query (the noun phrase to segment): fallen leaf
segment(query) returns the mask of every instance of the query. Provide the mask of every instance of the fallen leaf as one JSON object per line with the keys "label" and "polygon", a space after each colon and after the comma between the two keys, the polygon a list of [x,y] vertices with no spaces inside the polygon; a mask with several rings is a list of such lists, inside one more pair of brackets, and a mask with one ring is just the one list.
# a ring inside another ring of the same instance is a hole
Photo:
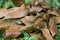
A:
{"label": "fallen leaf", "polygon": [[43,34],[46,39],[47,40],[54,40],[52,36],[50,34],[49,30],[46,28],[42,28],[41,30]]}
{"label": "fallen leaf", "polygon": [[41,7],[36,6],[32,6],[30,9],[30,12],[41,12],[43,8]]}
{"label": "fallen leaf", "polygon": [[21,28],[20,31],[24,31],[29,32],[36,31],[37,30],[33,25],[32,23],[32,25],[28,25]]}
{"label": "fallen leaf", "polygon": [[7,9],[0,9],[0,18],[4,17],[7,11]]}
{"label": "fallen leaf", "polygon": [[35,17],[36,16],[25,16],[24,18],[20,19],[25,25],[29,25],[33,24]]}
{"label": "fallen leaf", "polygon": [[18,36],[22,33],[19,31],[22,26],[20,25],[14,24],[13,23],[7,31],[6,29],[6,37],[13,38],[19,37]]}
{"label": "fallen leaf", "polygon": [[0,20],[0,30],[4,31],[8,29],[9,28],[11,24],[16,23],[16,24],[20,24],[22,23],[18,21],[21,21],[17,19],[10,19],[6,20]]}
{"label": "fallen leaf", "polygon": [[60,23],[60,16],[56,18],[56,24]]}
{"label": "fallen leaf", "polygon": [[41,25],[43,22],[43,18],[39,18],[39,20],[38,18],[34,24],[37,25]]}
{"label": "fallen leaf", "polygon": [[44,14],[43,17],[45,21],[46,19],[46,22],[48,22],[50,17],[49,18],[49,14]]}
{"label": "fallen leaf", "polygon": [[14,5],[19,7],[20,6],[24,3],[24,0],[12,0],[14,4]]}
{"label": "fallen leaf", "polygon": [[47,12],[51,15],[57,16],[58,18],[59,15],[57,11],[58,10],[52,10],[54,11],[49,11]]}
{"label": "fallen leaf", "polygon": [[56,23],[54,22],[56,22],[54,18],[50,18],[49,25],[49,29],[53,37],[57,34],[57,32]]}
{"label": "fallen leaf", "polygon": [[43,2],[45,0],[39,0],[39,2]]}
{"label": "fallen leaf", "polygon": [[24,4],[20,7],[13,8],[13,10],[8,11],[4,18],[5,19],[17,18],[20,18],[26,16],[28,14],[28,10],[26,6]]}

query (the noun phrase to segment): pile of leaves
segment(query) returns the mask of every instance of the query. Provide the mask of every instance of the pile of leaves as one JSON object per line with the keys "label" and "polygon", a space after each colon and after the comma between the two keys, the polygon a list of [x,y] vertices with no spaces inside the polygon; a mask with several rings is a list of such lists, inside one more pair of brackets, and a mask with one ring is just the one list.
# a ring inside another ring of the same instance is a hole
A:
{"label": "pile of leaves", "polygon": [[60,40],[60,1],[58,0],[0,0],[0,40]]}

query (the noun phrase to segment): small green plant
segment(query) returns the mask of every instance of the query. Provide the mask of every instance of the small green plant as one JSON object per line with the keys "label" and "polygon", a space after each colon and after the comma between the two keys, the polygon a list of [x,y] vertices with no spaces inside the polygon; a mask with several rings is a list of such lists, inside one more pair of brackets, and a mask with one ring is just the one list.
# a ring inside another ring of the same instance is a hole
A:
{"label": "small green plant", "polygon": [[24,37],[22,38],[19,39],[21,40],[36,40],[36,38],[31,36],[26,32],[23,32]]}
{"label": "small green plant", "polygon": [[60,9],[60,1],[58,0],[46,0],[46,1],[51,7],[55,7],[56,9]]}
{"label": "small green plant", "polygon": [[12,1],[13,0],[0,0],[0,8],[4,8],[15,7]]}
{"label": "small green plant", "polygon": [[25,0],[26,5],[27,4],[30,4],[31,2],[31,0]]}
{"label": "small green plant", "polygon": [[57,29],[58,29],[58,33],[55,37],[56,40],[60,40],[60,23],[56,25]]}

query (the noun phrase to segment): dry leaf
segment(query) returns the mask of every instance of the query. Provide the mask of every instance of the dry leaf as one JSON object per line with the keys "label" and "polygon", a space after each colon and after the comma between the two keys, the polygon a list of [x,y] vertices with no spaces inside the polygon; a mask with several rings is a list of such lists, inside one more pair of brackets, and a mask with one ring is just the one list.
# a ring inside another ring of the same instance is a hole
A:
{"label": "dry leaf", "polygon": [[24,2],[24,0],[12,0],[15,6],[21,6]]}
{"label": "dry leaf", "polygon": [[45,22],[48,22],[50,17],[49,18],[49,14],[44,14],[43,18],[45,18],[43,19],[47,21]]}
{"label": "dry leaf", "polygon": [[19,37],[18,36],[22,33],[19,31],[22,26],[20,25],[14,24],[13,23],[7,31],[6,29],[6,37],[13,38]]}
{"label": "dry leaf", "polygon": [[56,18],[56,24],[59,23],[60,23],[60,16]]}
{"label": "dry leaf", "polygon": [[53,15],[58,17],[59,15],[57,11],[55,10],[51,11],[49,11],[47,12],[51,15]]}
{"label": "dry leaf", "polygon": [[0,30],[4,31],[8,28],[9,28],[11,24],[16,23],[16,24],[20,24],[22,23],[18,21],[21,21],[17,19],[10,19],[6,20],[0,20]]}
{"label": "dry leaf", "polygon": [[47,40],[54,40],[52,36],[50,34],[49,30],[46,28],[42,28],[41,30],[43,34],[46,39]]}
{"label": "dry leaf", "polygon": [[0,18],[4,17],[7,11],[7,9],[0,9]]}
{"label": "dry leaf", "polygon": [[43,18],[39,18],[39,20],[38,18],[34,24],[36,25],[40,25],[43,21]]}
{"label": "dry leaf", "polygon": [[49,29],[53,37],[54,36],[58,33],[57,32],[56,23],[54,22],[56,22],[54,18],[50,18],[49,25]]}
{"label": "dry leaf", "polygon": [[24,18],[20,19],[25,25],[29,25],[33,24],[35,17],[36,16],[25,16]]}
{"label": "dry leaf", "polygon": [[38,26],[42,26],[45,22],[44,22],[43,18],[39,18],[39,20],[38,18],[34,24]]}
{"label": "dry leaf", "polygon": [[30,12],[41,12],[43,8],[41,7],[36,6],[32,6],[30,9]]}
{"label": "dry leaf", "polygon": [[23,4],[21,7],[12,8],[14,9],[9,11],[8,10],[7,14],[6,14],[4,19],[8,19],[15,18],[19,18],[23,17],[27,15],[28,11],[27,7]]}
{"label": "dry leaf", "polygon": [[32,23],[32,25],[28,25],[23,27],[21,27],[20,31],[24,31],[29,32],[36,31],[37,30],[33,25]]}

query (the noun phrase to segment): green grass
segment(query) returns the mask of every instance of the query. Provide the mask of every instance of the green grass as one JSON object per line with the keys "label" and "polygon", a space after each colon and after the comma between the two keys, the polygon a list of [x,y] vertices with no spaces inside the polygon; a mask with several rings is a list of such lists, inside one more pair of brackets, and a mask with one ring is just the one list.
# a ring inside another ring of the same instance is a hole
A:
{"label": "green grass", "polygon": [[60,40],[60,23],[56,25],[57,29],[58,29],[58,33],[55,37],[55,40]]}
{"label": "green grass", "polygon": [[13,0],[0,0],[0,8],[4,8],[15,7],[12,1]]}
{"label": "green grass", "polygon": [[48,4],[52,7],[55,7],[56,9],[60,9],[60,0],[46,0],[47,4]]}

